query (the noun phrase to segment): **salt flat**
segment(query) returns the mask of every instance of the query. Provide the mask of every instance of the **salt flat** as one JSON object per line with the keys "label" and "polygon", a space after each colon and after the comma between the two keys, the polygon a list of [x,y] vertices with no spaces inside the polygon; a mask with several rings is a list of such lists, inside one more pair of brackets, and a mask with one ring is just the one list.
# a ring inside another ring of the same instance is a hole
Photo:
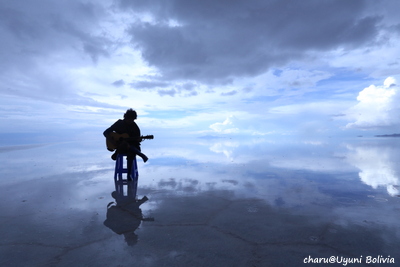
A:
{"label": "salt flat", "polygon": [[[113,178],[115,165],[101,142],[72,142],[1,148],[0,158],[2,162],[0,188],[2,197],[0,218],[1,222],[0,266],[298,266],[334,257],[338,261],[360,260],[357,266],[374,266],[381,266],[383,260],[399,262],[400,237],[399,156],[399,142],[396,138],[311,141],[307,140],[237,139],[204,139],[196,138],[184,140],[171,139],[161,142],[144,142],[141,149],[151,158],[146,164],[139,160],[139,183],[137,196],[118,196]],[[142,204],[136,202],[145,196],[149,199]]]}

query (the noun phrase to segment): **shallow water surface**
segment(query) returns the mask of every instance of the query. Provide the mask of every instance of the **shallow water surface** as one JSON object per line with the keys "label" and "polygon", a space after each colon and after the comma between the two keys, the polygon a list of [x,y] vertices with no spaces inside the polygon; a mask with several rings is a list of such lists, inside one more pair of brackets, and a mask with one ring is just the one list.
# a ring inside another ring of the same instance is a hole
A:
{"label": "shallow water surface", "polygon": [[151,159],[145,164],[138,159],[139,177],[137,195],[131,195],[127,185],[123,186],[124,192],[119,194],[120,185],[114,183],[114,163],[102,142],[80,142],[0,147],[0,157],[2,163],[0,185],[2,198],[1,205],[1,227],[0,266],[297,266],[334,256],[342,266],[346,260],[359,260],[358,266],[381,266],[387,261],[399,264],[400,210],[400,138],[362,138],[351,140],[277,140],[265,138],[242,139],[228,138],[194,138],[185,140],[172,139],[144,141],[142,149]]}

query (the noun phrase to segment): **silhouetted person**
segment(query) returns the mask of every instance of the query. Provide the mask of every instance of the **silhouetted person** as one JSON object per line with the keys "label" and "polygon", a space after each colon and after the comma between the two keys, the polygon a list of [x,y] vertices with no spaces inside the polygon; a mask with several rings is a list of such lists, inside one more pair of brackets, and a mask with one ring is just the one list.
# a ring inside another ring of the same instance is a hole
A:
{"label": "silhouetted person", "polygon": [[[105,219],[104,224],[114,232],[120,235],[123,234],[128,245],[131,246],[135,245],[137,243],[138,237],[135,233],[135,231],[140,225],[142,221],[153,221],[153,218],[144,218],[141,210],[139,206],[148,200],[148,198],[144,196],[141,200],[137,200],[133,194],[130,194],[129,183],[128,184],[128,195],[124,197],[122,190],[119,190],[120,192],[115,191],[111,194],[115,201],[108,204],[107,209],[106,221]],[[118,186],[123,186],[122,184]]]}
{"label": "silhouetted person", "polygon": [[[116,145],[111,149],[109,148],[110,151],[114,151],[116,149],[115,153],[111,156],[114,161],[119,153],[128,154],[128,158],[136,155],[140,156],[143,160],[145,162],[149,159],[145,154],[141,153],[140,145],[141,137],[140,129],[134,120],[138,119],[137,118],[137,112],[129,108],[124,115],[124,119],[122,120],[120,119],[103,132],[103,134],[110,142]],[[121,135],[126,134],[129,138],[127,139],[120,138],[120,140],[116,140],[113,137],[113,133]]]}

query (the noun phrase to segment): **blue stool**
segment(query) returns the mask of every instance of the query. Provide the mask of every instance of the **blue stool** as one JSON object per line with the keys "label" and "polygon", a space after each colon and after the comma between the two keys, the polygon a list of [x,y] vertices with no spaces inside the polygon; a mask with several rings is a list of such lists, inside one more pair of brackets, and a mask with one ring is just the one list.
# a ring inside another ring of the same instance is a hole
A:
{"label": "blue stool", "polygon": [[[128,185],[128,187],[132,190],[128,190],[132,192],[134,196],[136,196],[138,179],[138,170],[137,165],[136,156],[135,156],[129,161],[126,154],[118,154],[117,156],[115,168],[114,178],[116,189],[117,192],[123,195],[123,185]],[[124,179],[123,174],[126,174],[126,179]],[[124,162],[126,160],[126,164],[124,167]],[[126,158],[125,160],[124,158],[125,156]]]}

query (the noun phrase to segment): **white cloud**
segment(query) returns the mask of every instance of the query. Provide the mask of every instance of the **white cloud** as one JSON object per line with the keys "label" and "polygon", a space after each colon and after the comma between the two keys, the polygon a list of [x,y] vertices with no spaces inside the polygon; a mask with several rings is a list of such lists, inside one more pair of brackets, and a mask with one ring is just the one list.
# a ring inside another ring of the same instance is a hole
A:
{"label": "white cloud", "polygon": [[399,87],[393,77],[389,77],[384,81],[383,85],[378,86],[372,85],[362,90],[357,97],[358,103],[346,112],[349,119],[354,120],[354,122],[347,124],[345,128],[363,128],[363,129],[394,126],[400,124],[399,109],[398,105],[400,98]]}
{"label": "white cloud", "polygon": [[213,144],[210,148],[210,150],[216,153],[222,153],[226,156],[228,160],[233,160],[233,153],[235,149],[239,147],[239,143],[238,142],[230,141],[223,141],[225,142],[220,142]]}
{"label": "white cloud", "polygon": [[229,115],[224,122],[220,123],[218,122],[211,125],[210,124],[210,128],[214,130],[216,132],[225,134],[234,133],[238,132],[239,130],[240,129],[235,126],[235,121],[237,121],[237,120],[233,115]]}
{"label": "white cloud", "polygon": [[375,189],[382,186],[387,188],[388,194],[392,196],[399,195],[400,175],[400,170],[397,166],[398,156],[397,148],[390,146],[348,146],[350,151],[346,158],[351,164],[360,169],[359,176],[361,181]]}

